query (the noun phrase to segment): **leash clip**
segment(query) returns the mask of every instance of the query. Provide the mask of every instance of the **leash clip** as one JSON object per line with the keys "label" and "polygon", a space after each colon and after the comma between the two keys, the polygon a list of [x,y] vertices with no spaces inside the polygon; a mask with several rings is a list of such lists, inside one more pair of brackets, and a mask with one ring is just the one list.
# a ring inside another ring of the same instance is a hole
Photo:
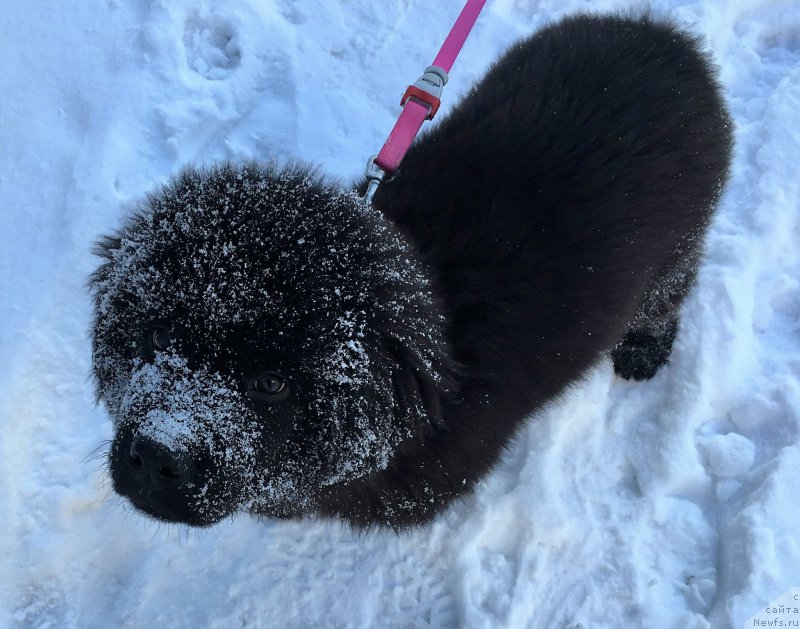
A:
{"label": "leash clip", "polygon": [[385,170],[376,164],[377,155],[372,155],[368,160],[365,173],[368,182],[364,198],[368,204],[371,204],[374,195],[379,185],[382,181],[386,174]]}
{"label": "leash clip", "polygon": [[406,102],[410,99],[428,108],[428,114],[425,120],[430,120],[434,117],[440,106],[440,100],[444,85],[448,82],[448,73],[442,68],[435,65],[431,65],[426,68],[423,75],[412,85],[408,86],[400,102],[401,106],[405,106]]}

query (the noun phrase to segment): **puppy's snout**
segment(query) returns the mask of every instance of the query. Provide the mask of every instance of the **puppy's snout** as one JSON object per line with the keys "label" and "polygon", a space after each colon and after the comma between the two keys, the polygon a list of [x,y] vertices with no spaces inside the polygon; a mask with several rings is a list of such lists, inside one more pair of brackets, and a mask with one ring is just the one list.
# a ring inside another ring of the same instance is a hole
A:
{"label": "puppy's snout", "polygon": [[129,450],[129,462],[133,475],[144,485],[148,485],[152,487],[176,485],[184,481],[190,476],[193,469],[193,463],[189,457],[181,453],[172,452],[165,446],[145,437],[135,437]]}

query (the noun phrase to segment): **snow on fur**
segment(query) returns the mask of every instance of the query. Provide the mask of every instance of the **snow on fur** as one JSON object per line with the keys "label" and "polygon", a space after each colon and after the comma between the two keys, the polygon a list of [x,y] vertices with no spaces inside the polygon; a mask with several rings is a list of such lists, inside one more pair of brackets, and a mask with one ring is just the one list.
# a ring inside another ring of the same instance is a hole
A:
{"label": "snow on fur", "polygon": [[[413,254],[385,220],[354,194],[320,180],[307,170],[250,164],[184,171],[175,181],[149,196],[117,235],[104,239],[97,251],[106,260],[92,280],[97,307],[94,336],[94,363],[100,393],[117,425],[177,451],[204,451],[245,488],[238,500],[267,513],[307,503],[315,487],[350,481],[385,467],[396,445],[411,432],[398,421],[389,366],[373,364],[368,345],[383,341],[374,332],[376,318],[393,321],[407,343],[431,366],[441,343],[441,323],[429,314],[432,302],[428,281],[412,261]],[[245,401],[241,389],[241,357],[228,354],[231,345],[250,345],[279,353],[291,372],[309,377],[298,383],[312,412],[311,417],[296,416],[295,425],[318,425],[314,443],[280,444]],[[181,327],[181,338],[175,342],[211,363],[190,368],[178,353],[156,354],[152,363],[140,359],[148,322],[162,320]],[[272,467],[252,471],[258,454],[266,449],[285,452]],[[239,333],[253,338],[228,341]],[[413,339],[428,339],[423,347]],[[357,391],[370,391],[369,400]]]}

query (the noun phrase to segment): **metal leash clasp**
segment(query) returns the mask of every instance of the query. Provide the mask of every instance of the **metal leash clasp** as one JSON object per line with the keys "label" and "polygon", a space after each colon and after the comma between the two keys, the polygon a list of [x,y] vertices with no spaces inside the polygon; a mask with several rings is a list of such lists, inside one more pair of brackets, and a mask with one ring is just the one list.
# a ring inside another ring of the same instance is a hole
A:
{"label": "metal leash clasp", "polygon": [[365,173],[368,182],[364,197],[366,202],[370,204],[379,185],[385,176],[387,172],[375,163],[377,155],[372,155],[368,160]]}

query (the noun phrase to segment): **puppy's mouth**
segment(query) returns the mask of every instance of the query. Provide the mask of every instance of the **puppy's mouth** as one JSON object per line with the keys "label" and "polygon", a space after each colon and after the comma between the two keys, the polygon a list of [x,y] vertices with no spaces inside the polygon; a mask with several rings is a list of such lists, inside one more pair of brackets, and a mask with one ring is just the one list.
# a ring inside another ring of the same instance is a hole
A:
{"label": "puppy's mouth", "polygon": [[173,504],[171,498],[165,501],[159,500],[151,503],[147,500],[153,500],[152,495],[148,498],[141,497],[134,495],[127,496],[131,503],[138,510],[158,520],[174,523],[183,523],[195,526],[203,526],[214,522],[206,522],[197,517],[186,508],[181,509],[179,506]]}

